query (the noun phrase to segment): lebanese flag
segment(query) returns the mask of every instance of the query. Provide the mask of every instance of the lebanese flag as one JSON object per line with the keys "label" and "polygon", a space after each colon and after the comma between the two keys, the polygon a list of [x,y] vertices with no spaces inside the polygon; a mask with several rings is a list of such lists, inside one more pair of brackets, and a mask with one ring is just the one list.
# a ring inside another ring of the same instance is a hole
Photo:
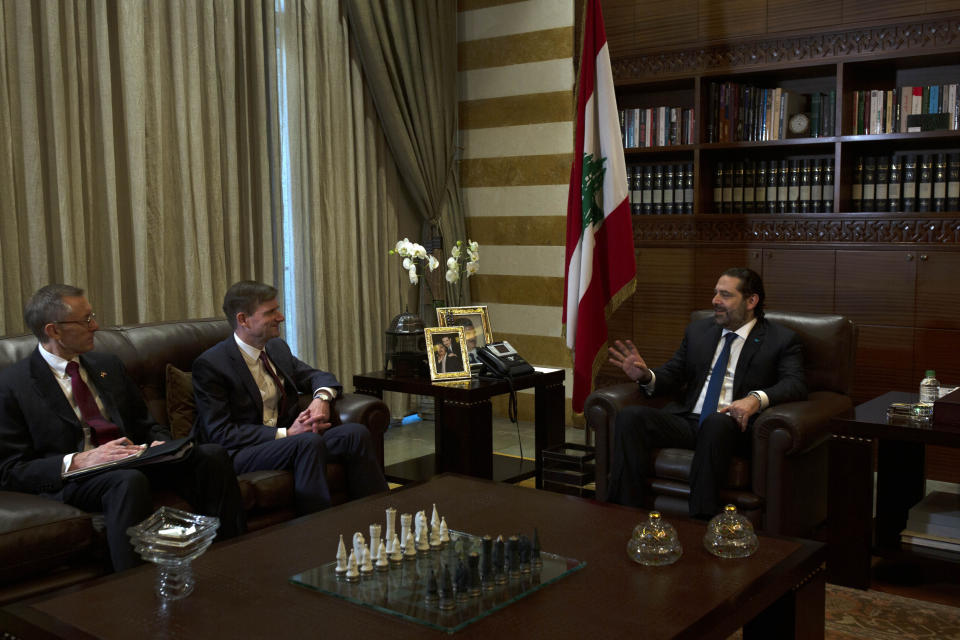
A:
{"label": "lebanese flag", "polygon": [[609,55],[599,0],[588,0],[578,91],[575,148],[568,197],[563,320],[567,345],[574,353],[574,379],[572,404],[574,412],[581,413],[596,373],[607,358],[607,320],[634,291],[636,271],[625,165]]}

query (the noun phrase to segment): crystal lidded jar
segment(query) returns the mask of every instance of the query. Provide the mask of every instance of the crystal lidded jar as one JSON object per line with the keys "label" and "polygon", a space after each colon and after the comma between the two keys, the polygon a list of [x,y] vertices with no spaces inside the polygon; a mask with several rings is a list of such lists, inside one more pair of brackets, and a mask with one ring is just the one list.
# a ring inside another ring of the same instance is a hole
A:
{"label": "crystal lidded jar", "polygon": [[648,520],[639,524],[634,528],[631,539],[627,544],[627,554],[631,559],[640,564],[648,566],[660,566],[672,564],[682,556],[682,547],[674,527],[662,519],[660,512],[656,511],[650,511]]}
{"label": "crystal lidded jar", "polygon": [[728,504],[721,513],[712,518],[707,525],[707,531],[703,539],[705,548],[714,555],[721,558],[744,558],[753,554],[758,547],[759,541],[748,518],[738,513],[734,505]]}

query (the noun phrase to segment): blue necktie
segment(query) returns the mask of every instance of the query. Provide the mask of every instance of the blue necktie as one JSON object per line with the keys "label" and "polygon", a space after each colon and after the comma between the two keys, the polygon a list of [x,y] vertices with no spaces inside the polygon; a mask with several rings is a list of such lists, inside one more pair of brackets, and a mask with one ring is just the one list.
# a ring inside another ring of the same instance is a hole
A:
{"label": "blue necktie", "polygon": [[715,363],[711,373],[710,379],[698,422],[698,428],[707,416],[716,412],[719,400],[721,390],[726,373],[732,340],[738,337],[736,333],[730,332],[724,337],[725,343]]}

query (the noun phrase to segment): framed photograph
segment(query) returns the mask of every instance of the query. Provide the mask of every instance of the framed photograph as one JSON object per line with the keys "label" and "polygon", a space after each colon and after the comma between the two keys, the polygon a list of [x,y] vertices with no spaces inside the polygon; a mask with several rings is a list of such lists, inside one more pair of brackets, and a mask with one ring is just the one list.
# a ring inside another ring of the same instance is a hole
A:
{"label": "framed photograph", "polygon": [[455,380],[469,378],[471,374],[469,364],[464,356],[467,352],[464,329],[461,325],[450,327],[425,328],[425,334],[427,349],[427,356],[432,381]]}
{"label": "framed photograph", "polygon": [[451,327],[458,326],[463,327],[467,349],[471,362],[476,361],[476,349],[494,341],[486,305],[472,307],[445,307],[437,308],[437,318],[439,327]]}

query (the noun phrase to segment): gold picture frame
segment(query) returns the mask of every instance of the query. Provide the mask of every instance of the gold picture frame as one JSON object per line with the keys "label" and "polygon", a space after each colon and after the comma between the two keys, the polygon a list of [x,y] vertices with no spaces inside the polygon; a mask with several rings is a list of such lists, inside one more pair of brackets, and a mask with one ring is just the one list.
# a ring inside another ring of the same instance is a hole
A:
{"label": "gold picture frame", "polygon": [[469,379],[471,375],[469,363],[464,356],[467,352],[464,327],[459,326],[425,328],[425,338],[431,381]]}
{"label": "gold picture frame", "polygon": [[443,327],[461,326],[464,328],[467,351],[470,355],[471,362],[476,361],[476,349],[494,341],[487,306],[472,306],[470,307],[441,307],[436,309],[438,326]]}

